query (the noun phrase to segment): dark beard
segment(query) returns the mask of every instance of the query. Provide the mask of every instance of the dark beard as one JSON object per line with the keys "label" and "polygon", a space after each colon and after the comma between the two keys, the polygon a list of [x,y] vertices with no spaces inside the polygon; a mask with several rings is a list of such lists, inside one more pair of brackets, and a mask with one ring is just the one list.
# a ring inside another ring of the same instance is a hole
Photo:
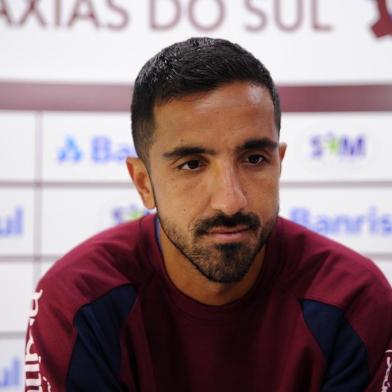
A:
{"label": "dark beard", "polygon": [[[245,214],[239,213],[229,216],[220,213],[211,218],[205,219],[198,222],[192,232],[193,241],[191,245],[187,245],[184,237],[176,231],[175,227],[159,215],[159,209],[157,208],[161,226],[166,235],[174,246],[191,262],[198,271],[210,281],[220,283],[234,283],[240,281],[246,274],[249,270],[256,256],[261,250],[265,244],[276,222],[277,214],[269,221],[262,226],[258,217],[252,213]],[[245,225],[255,235],[255,241],[251,243],[238,242],[218,244],[206,246],[198,245],[197,240],[201,238],[211,229],[215,227],[225,227],[232,228],[238,225]]]}

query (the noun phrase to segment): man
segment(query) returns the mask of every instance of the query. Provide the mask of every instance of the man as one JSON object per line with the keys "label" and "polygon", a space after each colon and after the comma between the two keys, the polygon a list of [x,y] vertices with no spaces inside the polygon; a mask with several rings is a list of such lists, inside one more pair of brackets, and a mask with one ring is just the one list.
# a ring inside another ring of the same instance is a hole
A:
{"label": "man", "polygon": [[26,390],[79,391],[279,391],[284,392],[329,391],[389,391],[391,360],[391,287],[371,261],[334,242],[278,217],[279,176],[286,146],[279,142],[280,114],[279,98],[269,72],[254,56],[229,41],[207,38],[195,38],[167,47],[146,63],[135,82],[132,107],[132,131],[139,158],[128,158],[128,170],[145,206],[157,209],[157,214],[107,230],[85,242],[58,261],[38,285],[27,336],[26,357]]}

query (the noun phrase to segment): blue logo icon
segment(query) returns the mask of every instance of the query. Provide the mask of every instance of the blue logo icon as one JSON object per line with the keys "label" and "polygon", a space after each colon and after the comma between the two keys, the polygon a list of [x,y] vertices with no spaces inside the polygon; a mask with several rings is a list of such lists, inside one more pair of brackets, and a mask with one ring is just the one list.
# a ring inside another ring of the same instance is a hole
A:
{"label": "blue logo icon", "polygon": [[58,152],[58,160],[60,163],[65,162],[74,162],[74,163],[78,162],[82,159],[83,155],[83,154],[80,148],[77,144],[76,140],[72,137],[68,136],[65,141],[64,145]]}
{"label": "blue logo icon", "polygon": [[353,160],[362,159],[366,157],[366,138],[362,135],[354,136],[356,137],[345,135],[337,135],[331,132],[330,133],[315,135],[310,139],[311,151],[311,157],[314,159],[320,160],[324,158],[337,158]]}
{"label": "blue logo icon", "polygon": [[11,360],[11,364],[7,366],[0,369],[0,390],[9,388],[13,387],[17,387],[22,385],[22,365],[20,359],[14,356]]}
{"label": "blue logo icon", "polygon": [[2,216],[0,214],[0,238],[7,238],[11,237],[20,236],[23,234],[23,227],[24,213],[23,208],[19,206],[15,207],[12,213]]}

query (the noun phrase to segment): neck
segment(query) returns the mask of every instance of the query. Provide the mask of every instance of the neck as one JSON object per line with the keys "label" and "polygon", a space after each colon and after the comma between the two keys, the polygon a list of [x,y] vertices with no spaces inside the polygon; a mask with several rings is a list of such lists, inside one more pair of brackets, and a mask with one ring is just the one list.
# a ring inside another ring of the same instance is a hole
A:
{"label": "neck", "polygon": [[253,286],[260,272],[262,264],[264,259],[265,247],[259,252],[246,275],[240,281],[232,283],[221,283],[210,281],[196,269],[193,265],[172,243],[159,225],[161,244],[164,262],[168,275],[175,287],[189,297],[203,304],[218,306],[230,303],[244,296]]}

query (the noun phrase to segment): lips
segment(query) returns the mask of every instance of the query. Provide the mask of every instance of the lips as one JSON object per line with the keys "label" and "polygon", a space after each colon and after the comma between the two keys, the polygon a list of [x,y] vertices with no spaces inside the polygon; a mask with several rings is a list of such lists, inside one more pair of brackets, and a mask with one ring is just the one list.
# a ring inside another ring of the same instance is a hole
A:
{"label": "lips", "polygon": [[233,215],[229,216],[222,213],[218,213],[215,215],[208,218],[202,219],[195,224],[194,233],[196,237],[223,235],[231,235],[243,233],[247,233],[247,231],[255,231],[261,226],[259,218],[254,213],[246,213],[238,212]]}
{"label": "lips", "polygon": [[246,239],[248,235],[250,230],[249,226],[237,226],[232,228],[224,227],[216,227],[206,232],[206,236],[211,239],[220,242],[236,242],[241,241]]}
{"label": "lips", "polygon": [[244,232],[249,230],[249,226],[248,226],[240,225],[242,226],[231,227],[233,228],[225,227],[217,227],[209,230],[206,234],[232,234]]}

